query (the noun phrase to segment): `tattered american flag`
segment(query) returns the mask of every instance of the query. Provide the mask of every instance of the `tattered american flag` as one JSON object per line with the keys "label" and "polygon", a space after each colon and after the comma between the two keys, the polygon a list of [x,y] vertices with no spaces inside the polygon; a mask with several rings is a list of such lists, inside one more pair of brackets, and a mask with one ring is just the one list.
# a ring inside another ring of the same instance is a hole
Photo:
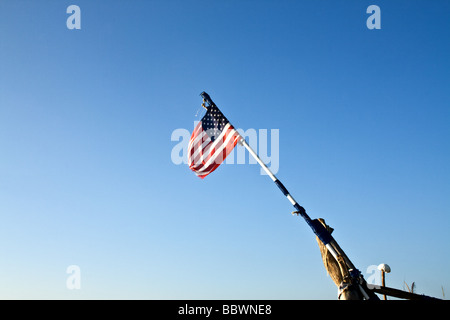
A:
{"label": "tattered american flag", "polygon": [[239,134],[229,122],[219,109],[214,105],[208,107],[205,115],[202,119],[196,126],[191,137],[188,148],[188,163],[190,168],[196,175],[202,179],[215,170],[226,158],[236,145],[240,138]]}

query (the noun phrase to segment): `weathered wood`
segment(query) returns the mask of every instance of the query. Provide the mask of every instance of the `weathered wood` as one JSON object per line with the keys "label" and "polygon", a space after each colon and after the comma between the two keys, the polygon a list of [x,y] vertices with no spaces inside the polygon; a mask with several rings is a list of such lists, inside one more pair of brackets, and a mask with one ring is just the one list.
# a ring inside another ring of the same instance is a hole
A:
{"label": "weathered wood", "polygon": [[[339,300],[364,300],[357,286],[352,284],[348,268],[342,256],[338,256],[336,260],[323,244],[320,239],[316,237],[319,247],[324,265],[328,273],[335,284],[340,290],[338,297]],[[323,224],[328,231],[332,233],[334,229],[327,225],[326,224],[324,219],[320,218],[319,217],[318,221]]]}
{"label": "weathered wood", "polygon": [[436,298],[424,295],[423,295],[412,293],[405,291],[387,287],[368,284],[367,287],[374,292],[377,293],[404,299],[413,300],[442,300],[437,298]]}
{"label": "weathered wood", "polygon": [[[331,253],[329,253],[327,249],[323,244],[318,237],[316,237],[324,265],[327,272],[330,276],[334,283],[339,287],[339,286],[342,281],[342,275],[340,271],[340,267],[338,263],[334,258]],[[334,229],[325,224],[325,223],[324,219],[319,218],[318,220],[323,224],[330,233],[332,233]]]}

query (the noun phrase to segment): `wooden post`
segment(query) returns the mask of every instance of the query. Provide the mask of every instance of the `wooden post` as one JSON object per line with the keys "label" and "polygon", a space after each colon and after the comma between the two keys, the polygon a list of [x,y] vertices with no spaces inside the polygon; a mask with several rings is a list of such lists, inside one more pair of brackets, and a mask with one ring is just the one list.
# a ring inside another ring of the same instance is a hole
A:
{"label": "wooden post", "polygon": [[[389,265],[383,263],[378,266],[378,268],[381,272],[382,284],[383,287],[387,286],[385,284],[385,274],[391,272],[391,267],[390,269]],[[387,298],[385,294],[383,296],[385,301]]]}
{"label": "wooden post", "polygon": [[[385,287],[385,273],[382,269],[381,274],[382,286]],[[386,294],[384,294],[383,297],[384,300],[387,300]]]}
{"label": "wooden post", "polygon": [[[364,300],[357,286],[351,282],[351,278],[349,272],[348,267],[343,257],[339,255],[335,258],[328,250],[327,248],[318,237],[316,237],[319,247],[322,258],[323,263],[327,272],[335,284],[339,289],[338,300]],[[333,232],[333,228],[332,228],[326,224],[324,219],[320,218],[318,220],[327,230],[330,234]]]}

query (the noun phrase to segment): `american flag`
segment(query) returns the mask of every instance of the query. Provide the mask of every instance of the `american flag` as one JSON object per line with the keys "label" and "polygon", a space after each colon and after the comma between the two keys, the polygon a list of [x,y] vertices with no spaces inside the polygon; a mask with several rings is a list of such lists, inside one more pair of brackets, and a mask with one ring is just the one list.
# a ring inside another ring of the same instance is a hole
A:
{"label": "american flag", "polygon": [[240,138],[239,134],[229,122],[219,109],[214,105],[207,107],[207,112],[200,122],[196,126],[191,136],[188,148],[188,163],[190,168],[196,175],[202,179],[215,170],[226,158],[236,145]]}

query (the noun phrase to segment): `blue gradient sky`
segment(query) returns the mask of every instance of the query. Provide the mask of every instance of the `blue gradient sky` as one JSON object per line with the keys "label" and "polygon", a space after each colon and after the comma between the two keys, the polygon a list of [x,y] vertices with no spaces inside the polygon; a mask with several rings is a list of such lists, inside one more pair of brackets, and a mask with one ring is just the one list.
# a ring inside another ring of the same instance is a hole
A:
{"label": "blue gradient sky", "polygon": [[[179,128],[192,129],[201,100],[199,93],[206,90],[232,123],[241,129],[280,129],[278,177],[312,218],[323,217],[334,229],[334,237],[365,276],[368,266],[386,263],[393,268],[386,285],[400,289],[414,281],[419,293],[442,297],[442,286],[449,297],[450,164],[450,1],[437,1],[95,1],[0,1],[0,299],[336,299],[337,288],[325,271],[313,233],[301,219],[290,214],[293,208],[267,176],[260,176],[258,165],[224,165],[202,181],[185,166],[171,162],[172,132]],[[67,7],[73,3],[81,7],[81,30],[66,29]],[[81,290],[66,289],[66,267],[77,264],[81,270]],[[368,30],[366,8],[373,3],[381,7],[381,30]]]}

